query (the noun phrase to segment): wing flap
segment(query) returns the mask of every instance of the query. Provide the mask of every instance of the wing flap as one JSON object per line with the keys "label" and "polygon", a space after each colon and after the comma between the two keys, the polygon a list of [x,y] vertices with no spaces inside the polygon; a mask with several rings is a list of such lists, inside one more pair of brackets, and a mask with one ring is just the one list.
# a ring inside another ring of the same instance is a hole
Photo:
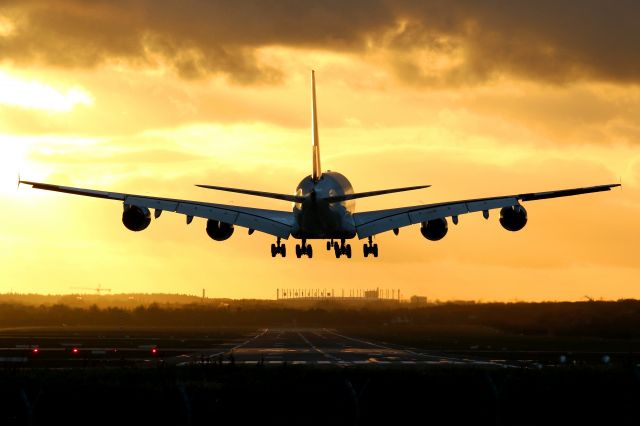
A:
{"label": "wing flap", "polygon": [[469,212],[468,206],[464,203],[459,203],[457,204],[441,206],[418,210],[410,213],[412,220],[412,224],[424,222],[442,217],[455,216],[467,213]]}
{"label": "wing flap", "polygon": [[518,198],[514,196],[509,197],[499,197],[491,199],[484,199],[476,201],[465,202],[468,212],[475,212],[489,210],[499,208],[508,207],[517,204]]}
{"label": "wing flap", "polygon": [[408,213],[400,213],[395,215],[391,215],[356,227],[358,236],[360,239],[369,237],[370,236],[397,228],[407,226],[412,224],[411,218]]}

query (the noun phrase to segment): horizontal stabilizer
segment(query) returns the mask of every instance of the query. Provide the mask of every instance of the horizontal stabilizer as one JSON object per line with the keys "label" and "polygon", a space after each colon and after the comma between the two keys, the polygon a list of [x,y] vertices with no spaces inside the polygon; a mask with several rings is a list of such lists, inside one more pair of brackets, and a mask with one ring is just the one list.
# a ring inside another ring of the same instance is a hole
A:
{"label": "horizontal stabilizer", "polygon": [[234,188],[216,186],[208,185],[195,185],[202,188],[224,191],[244,194],[263,197],[283,200],[293,202],[302,202],[306,198],[299,196],[267,192],[251,190]]}
{"label": "horizontal stabilizer", "polygon": [[342,195],[329,197],[327,199],[328,202],[339,202],[361,198],[381,195],[414,190],[426,188],[430,187],[432,185],[422,185],[418,186],[388,189],[367,192],[355,193]]}

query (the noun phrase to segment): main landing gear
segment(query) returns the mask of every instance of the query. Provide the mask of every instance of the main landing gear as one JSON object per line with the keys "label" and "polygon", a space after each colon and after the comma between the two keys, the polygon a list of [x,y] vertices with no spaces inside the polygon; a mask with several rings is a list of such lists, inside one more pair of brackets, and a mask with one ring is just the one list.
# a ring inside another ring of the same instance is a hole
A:
{"label": "main landing gear", "polygon": [[340,258],[342,254],[345,255],[349,258],[351,258],[352,252],[350,244],[345,244],[345,239],[341,239],[340,245],[332,240],[329,242],[327,242],[327,248],[329,251],[333,247],[336,258]]}
{"label": "main landing gear", "polygon": [[283,244],[281,244],[281,238],[277,238],[277,243],[275,244],[271,244],[271,256],[275,258],[277,254],[281,254],[283,258],[286,257],[286,246]]}
{"label": "main landing gear", "polygon": [[313,250],[311,245],[306,243],[306,239],[302,239],[302,244],[296,244],[296,257],[301,259],[302,255],[306,255],[309,259],[313,257]]}
{"label": "main landing gear", "polygon": [[372,237],[368,237],[368,244],[363,245],[363,249],[364,257],[368,257],[370,253],[371,254],[375,257],[377,258],[378,256],[378,247],[377,243],[373,245]]}

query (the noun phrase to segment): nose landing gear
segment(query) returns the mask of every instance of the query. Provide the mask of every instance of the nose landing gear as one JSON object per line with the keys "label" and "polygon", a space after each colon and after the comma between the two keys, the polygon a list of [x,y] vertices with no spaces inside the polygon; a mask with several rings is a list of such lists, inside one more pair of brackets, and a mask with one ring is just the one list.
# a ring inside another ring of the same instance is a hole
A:
{"label": "nose landing gear", "polygon": [[277,243],[275,244],[271,244],[271,256],[275,258],[277,254],[280,254],[283,258],[286,257],[286,246],[283,244],[281,244],[281,238],[277,238]]}
{"label": "nose landing gear", "polygon": [[347,258],[351,258],[352,253],[351,246],[350,244],[345,244],[345,239],[341,239],[341,242],[339,246],[337,243],[333,243],[334,250],[336,258],[340,258],[343,254],[347,256]]}
{"label": "nose landing gear", "polygon": [[296,257],[301,259],[302,255],[306,255],[309,259],[313,257],[313,250],[311,245],[306,243],[306,239],[302,239],[302,244],[296,244]]}
{"label": "nose landing gear", "polygon": [[372,240],[372,236],[368,238],[368,244],[363,245],[363,249],[364,257],[368,257],[370,253],[371,254],[375,257],[377,258],[378,256],[378,247],[377,243],[373,244]]}
{"label": "nose landing gear", "polygon": [[335,244],[336,244],[332,238],[331,240],[326,242],[326,247],[327,251],[331,251]]}

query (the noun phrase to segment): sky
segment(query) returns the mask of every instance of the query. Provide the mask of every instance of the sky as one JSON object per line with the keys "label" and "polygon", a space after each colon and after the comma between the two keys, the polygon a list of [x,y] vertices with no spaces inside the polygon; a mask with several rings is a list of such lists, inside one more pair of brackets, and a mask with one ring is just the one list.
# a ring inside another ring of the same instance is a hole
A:
{"label": "sky", "polygon": [[[0,1],[0,203],[0,292],[70,293],[100,286],[116,292],[168,292],[239,298],[274,298],[277,288],[313,289],[400,289],[403,296],[424,295],[433,300],[526,301],[638,298],[640,294],[640,32],[637,27],[640,5],[637,1],[412,1],[186,0],[4,1]],[[17,178],[71,186],[284,210],[293,207],[287,202],[195,188],[200,183],[293,194],[299,180],[311,173],[310,72],[316,70],[322,166],[346,175],[357,192],[430,183],[429,189],[357,200],[356,211],[621,182],[624,187],[610,192],[524,203],[530,220],[521,232],[511,233],[499,226],[497,210],[486,221],[480,213],[464,215],[441,242],[424,240],[417,225],[377,236],[380,258],[362,258],[362,241],[351,240],[355,257],[337,259],[316,241],[313,259],[293,257],[294,240],[287,241],[289,257],[271,259],[269,248],[275,238],[239,227],[225,243],[208,239],[203,218],[187,226],[183,215],[165,213],[145,231],[133,234],[121,224],[122,205],[116,202],[15,187]]]}

